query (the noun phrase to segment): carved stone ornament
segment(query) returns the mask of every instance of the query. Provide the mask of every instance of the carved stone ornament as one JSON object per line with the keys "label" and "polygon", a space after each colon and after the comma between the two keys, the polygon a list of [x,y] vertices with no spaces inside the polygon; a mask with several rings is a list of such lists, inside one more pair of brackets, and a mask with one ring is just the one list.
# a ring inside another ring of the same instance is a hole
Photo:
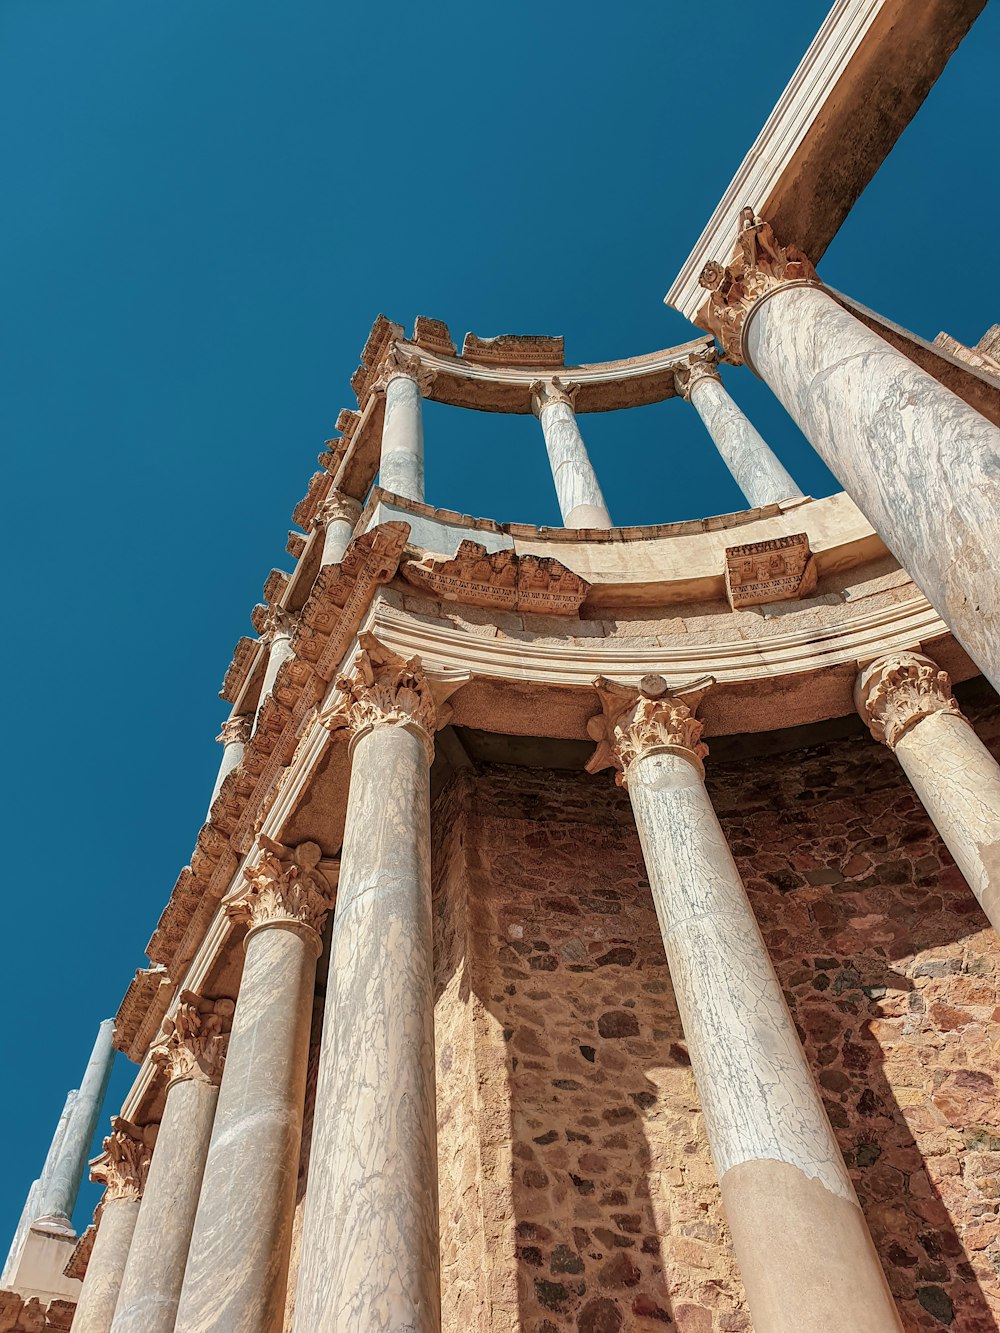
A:
{"label": "carved stone ornament", "polygon": [[815,559],[811,552],[807,533],[798,533],[779,538],[727,548],[725,552],[725,581],[727,597],[733,610],[771,602],[806,597],[815,590],[818,576]]}
{"label": "carved stone ornament", "polygon": [[168,1083],[188,1079],[217,1084],[221,1079],[235,1007],[234,1000],[227,998],[214,1000],[204,999],[190,991],[183,991],[175,1014],[165,1019],[161,1027],[159,1038],[150,1051],[151,1061],[165,1072]]}
{"label": "carved stone ornament", "polygon": [[699,277],[699,285],[710,293],[707,311],[707,324],[723,346],[728,360],[735,364],[743,363],[742,333],[748,311],[767,293],[786,283],[817,281],[816,270],[805,254],[794,246],[782,247],[775,238],[771,225],[755,214],[752,208],[746,207],[741,210],[736,250],[729,267],[711,259],[704,267]]}
{"label": "carved stone ornament", "polygon": [[616,781],[619,786],[627,786],[629,768],[633,762],[656,750],[683,751],[700,769],[709,749],[700,739],[704,726],[693,714],[715,679],[707,677],[672,691],[662,676],[645,676],[637,688],[624,685],[600,677],[594,682],[603,710],[588,721],[588,733],[598,746],[585,767],[592,774],[613,765],[617,770]]}
{"label": "carved stone ornament", "polygon": [[314,526],[324,528],[330,523],[336,521],[345,521],[356,524],[361,512],[360,502],[338,490],[332,489],[319,507],[313,520]]}
{"label": "carved stone ornament", "polygon": [[225,746],[237,743],[245,745],[250,737],[253,719],[251,715],[240,715],[226,720],[222,725],[217,741]]}
{"label": "carved stone ornament", "polygon": [[696,384],[705,379],[712,379],[721,382],[721,377],[718,369],[717,355],[713,349],[690,354],[684,364],[674,369],[674,381],[677,392],[686,401],[690,401],[691,391]]}
{"label": "carved stone ornament", "polygon": [[91,1165],[91,1179],[105,1185],[104,1203],[115,1200],[139,1200],[142,1196],[159,1125],[148,1125],[141,1128],[116,1115],[111,1121],[112,1134],[103,1140],[103,1152]]}
{"label": "carved stone ornament", "polygon": [[537,380],[531,386],[531,402],[532,410],[538,417],[544,408],[561,402],[573,409],[579,386],[574,384],[567,384],[556,375],[548,380]]}
{"label": "carved stone ornament", "polygon": [[394,342],[389,347],[381,361],[371,385],[373,391],[384,391],[392,379],[401,377],[410,379],[418,385],[422,396],[426,397],[429,393],[436,377],[435,372],[421,361],[418,357],[404,351]]}
{"label": "carved stone ornament", "polygon": [[435,730],[447,723],[451,711],[445,705],[446,698],[470,678],[468,673],[454,673],[451,677],[428,678],[418,657],[405,659],[385,647],[369,632],[359,635],[360,650],[351,671],[338,677],[335,684],[341,696],[333,708],[321,715],[321,722],[332,732],[348,729],[352,745],[371,729],[384,726],[402,726],[418,734],[424,742],[429,762],[433,761],[433,737]]}
{"label": "carved stone ornament", "polygon": [[965,719],[953,695],[949,675],[930,659],[915,652],[898,652],[881,657],[864,669],[859,676],[855,696],[858,710],[874,738],[893,749],[904,734],[923,718],[935,713],[945,713]]}
{"label": "carved stone ornament", "polygon": [[297,614],[273,604],[259,604],[253,608],[251,619],[261,639],[272,640],[278,637],[292,637],[298,622]]}
{"label": "carved stone ornament", "polygon": [[453,558],[428,554],[420,560],[404,562],[400,571],[410,583],[435,597],[468,605],[547,615],[571,615],[576,613],[587,595],[590,584],[553,558],[529,555],[519,556],[510,548],[488,553],[484,546],[472,541],[462,541]]}
{"label": "carved stone ornament", "polygon": [[243,873],[249,887],[245,894],[227,904],[226,909],[232,919],[248,923],[251,930],[261,926],[291,922],[304,924],[320,935],[327,915],[332,905],[332,897],[328,883],[318,868],[322,855],[320,846],[313,842],[304,842],[290,850],[262,835],[259,840],[263,851],[255,864]]}

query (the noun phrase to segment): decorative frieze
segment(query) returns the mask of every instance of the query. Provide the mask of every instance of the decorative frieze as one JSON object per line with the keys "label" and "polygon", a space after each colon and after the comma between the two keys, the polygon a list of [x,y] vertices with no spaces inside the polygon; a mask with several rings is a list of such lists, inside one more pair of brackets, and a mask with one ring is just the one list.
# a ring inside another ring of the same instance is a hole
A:
{"label": "decorative frieze", "polygon": [[574,408],[575,401],[579,386],[575,384],[567,384],[557,376],[553,376],[550,380],[536,380],[531,387],[531,407],[537,417],[545,407],[559,403]]}
{"label": "decorative frieze", "polygon": [[231,919],[247,923],[251,930],[264,925],[287,922],[301,923],[320,934],[332,903],[329,886],[318,868],[322,855],[320,845],[306,841],[290,849],[261,836],[261,855],[254,865],[243,872],[249,887],[245,894],[226,906]]}
{"label": "decorative frieze", "polygon": [[441,321],[418,315],[415,322],[412,342],[421,348],[441,356],[452,357],[456,356],[456,347],[447,325]]}
{"label": "decorative frieze", "polygon": [[705,379],[712,379],[722,382],[718,368],[717,355],[714,349],[705,349],[690,354],[684,363],[674,369],[674,382],[677,393],[686,401],[690,401],[691,392],[696,384]]}
{"label": "decorative frieze", "polygon": [[862,671],[858,683],[856,698],[858,709],[875,739],[894,749],[900,738],[921,719],[933,713],[944,713],[959,717],[963,715],[953,695],[949,675],[932,661],[918,653],[902,652],[887,655],[878,659]]}
{"label": "decorative frieze", "polygon": [[649,675],[642,679],[636,689],[599,677],[595,684],[602,710],[589,720],[587,730],[598,746],[585,767],[593,774],[613,765],[617,770],[616,781],[619,786],[627,786],[629,766],[636,760],[655,750],[681,751],[700,768],[709,748],[700,740],[704,724],[695,717],[695,711],[714,681],[709,677],[673,691],[661,675]]}
{"label": "decorative frieze", "polygon": [[433,758],[433,736],[438,723],[436,702],[418,657],[405,659],[385,648],[370,633],[360,636],[361,648],[350,672],[337,677],[336,686],[341,695],[335,706],[321,716],[321,721],[332,733],[346,729],[352,735],[352,743],[376,726],[401,726],[418,733],[424,741],[430,762]]}
{"label": "decorative frieze", "polygon": [[797,246],[780,246],[769,223],[755,214],[751,207],[741,209],[735,256],[728,267],[712,259],[705,265],[699,277],[699,285],[710,293],[707,318],[709,326],[724,348],[728,360],[735,364],[743,363],[742,332],[746,316],[755,303],[771,291],[790,282],[816,282],[816,271],[806,255]]}
{"label": "decorative frieze", "polygon": [[150,1052],[151,1061],[163,1071],[169,1084],[188,1078],[217,1085],[221,1078],[235,1006],[231,998],[206,999],[188,991],[183,991],[174,1014],[163,1021],[159,1039]]}
{"label": "decorative frieze", "polygon": [[112,1133],[103,1140],[103,1154],[91,1165],[91,1179],[105,1186],[104,1202],[122,1199],[141,1199],[147,1177],[158,1126],[154,1124],[140,1127],[116,1115],[111,1121]]}
{"label": "decorative frieze", "polygon": [[590,584],[554,558],[519,555],[509,547],[489,553],[482,544],[466,540],[461,543],[453,558],[426,554],[421,560],[404,562],[400,572],[414,586],[442,600],[507,611],[549,615],[572,615],[578,611],[589,590]]}
{"label": "decorative frieze", "polygon": [[803,598],[815,590],[818,576],[815,559],[810,549],[808,534],[803,532],[765,541],[725,548],[725,582],[727,599],[734,610],[776,601]]}
{"label": "decorative frieze", "polygon": [[141,1062],[168,1006],[174,992],[174,985],[163,963],[156,963],[148,968],[137,970],[114,1019],[114,1046],[135,1063]]}
{"label": "decorative frieze", "polygon": [[465,337],[461,357],[475,363],[489,366],[546,367],[561,367],[565,364],[563,336],[521,335],[506,334],[488,338],[480,338],[470,332]]}

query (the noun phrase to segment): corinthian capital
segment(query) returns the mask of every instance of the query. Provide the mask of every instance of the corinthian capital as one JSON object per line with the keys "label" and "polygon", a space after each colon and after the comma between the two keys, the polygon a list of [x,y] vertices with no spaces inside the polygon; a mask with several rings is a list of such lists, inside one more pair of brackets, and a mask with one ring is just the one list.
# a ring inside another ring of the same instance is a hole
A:
{"label": "corinthian capital", "polygon": [[359,501],[339,490],[331,489],[326,498],[319,506],[313,520],[314,526],[324,528],[330,523],[338,520],[347,521],[354,525],[361,514],[361,505]]}
{"label": "corinthian capital", "polygon": [[404,727],[418,735],[424,742],[430,763],[433,758],[433,736],[436,729],[445,724],[451,711],[445,707],[446,697],[468,679],[467,674],[449,679],[429,680],[418,656],[406,660],[383,646],[369,633],[359,636],[360,650],[351,671],[338,677],[335,684],[340,696],[334,707],[320,717],[322,722],[331,732],[348,730],[352,745],[363,735],[377,727],[390,726]]}
{"label": "corinthian capital", "polygon": [[689,402],[692,389],[700,380],[713,379],[721,382],[715,351],[690,354],[684,364],[675,368],[674,381],[677,393]]}
{"label": "corinthian capital", "polygon": [[574,408],[579,385],[566,384],[556,375],[549,380],[537,380],[531,386],[531,407],[536,416],[540,416],[542,409],[550,405],[560,403]]}
{"label": "corinthian capital", "polygon": [[150,1125],[141,1128],[116,1115],[111,1121],[112,1132],[103,1142],[103,1152],[91,1165],[91,1179],[105,1185],[104,1202],[123,1199],[137,1200],[142,1197],[158,1126]]}
{"label": "corinthian capital", "polygon": [[901,737],[921,719],[934,713],[943,713],[963,717],[962,713],[953,695],[949,675],[930,659],[915,652],[901,652],[885,655],[872,663],[859,674],[855,691],[855,701],[859,712],[875,739],[894,749]]}
{"label": "corinthian capital", "polygon": [[246,744],[250,737],[253,719],[251,715],[240,715],[228,719],[222,725],[217,741],[225,746],[235,743]]}
{"label": "corinthian capital", "polygon": [[398,344],[394,343],[389,346],[379,365],[377,374],[372,386],[375,390],[384,391],[392,379],[401,377],[410,379],[418,385],[422,396],[428,395],[435,379],[435,372],[425,365],[418,357],[403,351]]}
{"label": "corinthian capital", "polygon": [[150,1054],[152,1062],[164,1071],[169,1083],[187,1079],[216,1084],[221,1080],[235,1006],[234,1001],[228,998],[213,1000],[204,999],[189,991],[183,991],[175,1015],[165,1019],[161,1027],[159,1037]]}
{"label": "corinthian capital", "polygon": [[251,930],[257,927],[285,923],[295,923],[307,926],[319,936],[332,903],[330,888],[318,867],[322,854],[321,848],[315,842],[303,842],[293,849],[288,849],[261,834],[261,854],[255,865],[243,871],[248,887],[244,894],[227,905],[227,911],[234,920],[247,922]]}
{"label": "corinthian capital", "polygon": [[783,247],[777,242],[770,224],[755,214],[751,207],[741,210],[735,255],[728,267],[712,259],[703,268],[699,278],[699,285],[710,293],[708,315],[709,326],[723,346],[728,359],[738,365],[744,360],[742,336],[747,314],[759,300],[773,290],[791,282],[816,282],[816,271],[806,255],[794,246]]}
{"label": "corinthian capital", "polygon": [[297,625],[297,618],[296,614],[280,606],[269,604],[264,607],[256,624],[261,638],[272,640],[278,637],[291,637]]}
{"label": "corinthian capital", "polygon": [[657,750],[681,752],[701,770],[708,748],[700,739],[704,726],[693,713],[714,681],[707,677],[672,693],[663,677],[654,675],[643,678],[637,689],[599,678],[594,682],[603,710],[588,721],[588,732],[598,745],[586,767],[592,773],[614,765],[617,770],[616,781],[620,786],[627,786],[629,768],[633,762]]}

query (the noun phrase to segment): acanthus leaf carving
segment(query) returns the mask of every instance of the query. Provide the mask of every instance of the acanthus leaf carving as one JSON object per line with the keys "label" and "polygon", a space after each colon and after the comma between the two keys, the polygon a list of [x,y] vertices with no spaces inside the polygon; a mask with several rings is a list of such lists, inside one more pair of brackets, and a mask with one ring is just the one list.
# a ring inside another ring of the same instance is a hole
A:
{"label": "acanthus leaf carving", "polygon": [[406,659],[387,649],[369,632],[359,636],[360,649],[350,672],[340,675],[334,684],[341,695],[334,707],[321,715],[321,723],[333,732],[347,729],[354,741],[373,728],[384,726],[402,726],[417,733],[424,742],[430,763],[433,759],[433,735],[438,726],[444,724],[434,692],[418,657]]}
{"label": "acanthus leaf carving", "polygon": [[137,1200],[142,1197],[158,1129],[157,1123],[140,1127],[119,1116],[113,1116],[111,1122],[112,1133],[103,1140],[103,1152],[91,1165],[91,1179],[105,1185],[104,1202],[116,1200]]}
{"label": "acanthus leaf carving", "polygon": [[244,745],[249,741],[252,728],[253,717],[249,715],[237,715],[226,720],[222,725],[217,741],[225,746],[238,743]]}
{"label": "acanthus leaf carving", "polygon": [[539,417],[543,409],[554,404],[564,404],[575,410],[575,401],[579,388],[577,384],[568,383],[558,376],[553,376],[548,379],[539,379],[533,382],[530,389],[532,411]]}
{"label": "acanthus leaf carving", "polygon": [[306,841],[290,850],[261,834],[259,840],[262,852],[256,862],[243,873],[248,886],[246,892],[225,905],[231,919],[246,922],[252,930],[260,926],[292,922],[307,926],[319,936],[333,902],[330,887],[318,868],[323,852],[317,843]]}
{"label": "acanthus leaf carving", "polygon": [[858,710],[876,740],[894,749],[903,735],[924,718],[937,712],[965,718],[953,694],[949,675],[928,657],[915,652],[896,652],[878,658],[859,674],[855,696]]}
{"label": "acanthus leaf carving", "polygon": [[235,1006],[234,1000],[225,997],[213,1000],[203,998],[190,991],[183,991],[176,1012],[163,1020],[159,1036],[150,1053],[151,1061],[164,1071],[169,1083],[188,1079],[215,1084],[221,1080]]}
{"label": "acanthus leaf carving", "polygon": [[362,506],[359,501],[343,492],[332,488],[324,500],[319,506],[313,520],[314,526],[324,528],[330,523],[336,521],[347,521],[354,525],[360,516]]}
{"label": "acanthus leaf carving", "polygon": [[735,364],[744,362],[743,329],[749,310],[766,294],[789,282],[817,282],[816,270],[808,258],[797,246],[780,246],[770,224],[756,214],[751,207],[741,209],[735,254],[728,267],[712,259],[704,265],[699,278],[699,285],[709,293],[707,324],[723,346],[728,360]]}
{"label": "acanthus leaf carving", "polygon": [[617,770],[616,783],[626,787],[631,764],[651,752],[664,749],[683,752],[700,768],[709,748],[701,740],[703,725],[694,712],[715,680],[710,676],[672,690],[662,676],[651,675],[643,678],[636,689],[601,677],[594,682],[601,704],[601,711],[588,721],[588,733],[598,745],[586,766],[588,772],[594,773],[613,766]]}
{"label": "acanthus leaf carving", "polygon": [[712,379],[721,382],[717,354],[713,347],[696,352],[690,353],[684,363],[674,369],[674,382],[677,393],[686,401],[690,401],[691,393],[695,385],[705,379]]}

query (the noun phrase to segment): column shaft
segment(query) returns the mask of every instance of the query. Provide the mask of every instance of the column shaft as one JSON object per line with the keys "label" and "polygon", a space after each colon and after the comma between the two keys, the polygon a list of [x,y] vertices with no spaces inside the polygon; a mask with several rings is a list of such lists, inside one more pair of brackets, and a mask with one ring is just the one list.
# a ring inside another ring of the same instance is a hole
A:
{"label": "column shaft", "polygon": [[836,1327],[855,1333],[900,1333],[900,1323],[879,1262],[742,883],[693,756],[675,749],[643,753],[627,769],[627,782],[723,1198],[757,1333],[825,1333]]}
{"label": "column shaft", "polygon": [[310,926],[285,919],[257,925],[247,935],[245,963],[177,1314],[176,1333],[204,1333],[221,1330],[236,1333],[272,1333],[282,1326],[300,1145],[318,936]]}
{"label": "column shaft", "polygon": [[293,655],[291,644],[291,630],[285,628],[273,630],[269,646],[267,664],[253,723],[253,729],[255,732],[259,719],[261,710],[272,691],[279,669],[286,660]]}
{"label": "column shaft", "polygon": [[538,412],[564,527],[610,529],[613,524],[583,440],[573,407],[568,401],[554,400],[541,405]]}
{"label": "column shaft", "polygon": [[58,1158],[69,1122],[73,1105],[77,1096],[77,1090],[71,1090],[67,1096],[40,1175],[30,1186],[0,1279],[0,1288],[5,1288],[13,1278],[21,1252],[31,1224],[38,1215],[38,1200]]}
{"label": "column shaft", "polygon": [[110,1019],[102,1022],[79,1090],[76,1096],[55,1157],[47,1177],[43,1176],[37,1202],[38,1216],[35,1220],[70,1228],[72,1215],[83,1178],[101,1111],[114,1058],[113,1040],[114,1024]]}
{"label": "column shaft", "polygon": [[252,719],[248,716],[236,716],[228,719],[223,725],[222,730],[217,740],[224,746],[222,759],[208,807],[209,813],[225,779],[238,765],[242,761],[249,736]]}
{"label": "column shaft", "polygon": [[424,498],[424,451],[421,388],[416,380],[404,374],[397,374],[388,379],[385,392],[385,411],[380,455],[379,484],[385,490],[402,497],[422,502]]}
{"label": "column shaft", "polygon": [[218,1088],[210,1083],[187,1078],[170,1086],[121,1285],[113,1325],[113,1333],[173,1333],[218,1097]]}
{"label": "column shaft", "polygon": [[794,498],[803,498],[803,493],[767,443],[729,395],[717,375],[706,374],[692,378],[689,396],[728,469],[750,505],[759,507]]}
{"label": "column shaft", "polygon": [[295,1333],[438,1333],[440,1320],[434,1072],[432,932],[429,855],[429,778],[426,739],[399,725],[379,725],[358,738],[354,750],[331,957],[295,1316]]}
{"label": "column shaft", "polygon": [[1000,689],[1000,591],[995,572],[995,555],[1000,546],[1000,430],[891,346],[817,286],[780,286],[749,310],[743,334],[748,357],[870,522],[996,688]]}
{"label": "column shaft", "polygon": [[72,1325],[72,1333],[109,1333],[118,1300],[121,1284],[140,1207],[139,1198],[120,1198],[105,1202]]}

